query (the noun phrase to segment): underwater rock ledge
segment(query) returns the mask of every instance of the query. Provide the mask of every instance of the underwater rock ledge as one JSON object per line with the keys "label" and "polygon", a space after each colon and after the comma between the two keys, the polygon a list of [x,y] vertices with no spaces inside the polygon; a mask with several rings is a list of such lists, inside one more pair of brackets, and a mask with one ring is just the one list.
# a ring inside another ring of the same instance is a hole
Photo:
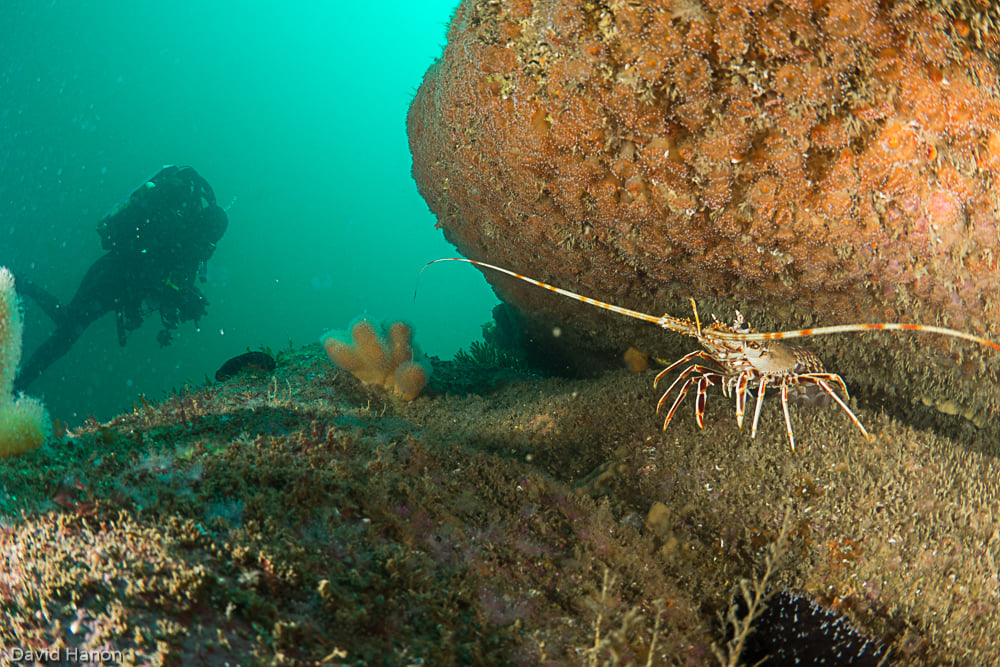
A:
{"label": "underwater rock ledge", "polygon": [[[689,315],[688,296],[727,322],[738,307],[760,331],[856,322],[922,322],[1000,338],[1000,236],[998,232],[1000,144],[1000,9],[986,0],[831,0],[826,2],[727,0],[596,3],[571,0],[505,3],[464,0],[454,14],[443,56],[428,70],[407,116],[414,178],[446,236],[466,257],[488,261],[581,294],[650,314]],[[1000,442],[995,416],[1000,412],[1000,359],[993,353],[940,337],[884,335],[809,340],[832,371],[843,374],[849,385],[959,415]],[[563,332],[562,344],[625,350],[633,346],[669,359],[684,354],[679,338],[487,273],[502,299]]]}

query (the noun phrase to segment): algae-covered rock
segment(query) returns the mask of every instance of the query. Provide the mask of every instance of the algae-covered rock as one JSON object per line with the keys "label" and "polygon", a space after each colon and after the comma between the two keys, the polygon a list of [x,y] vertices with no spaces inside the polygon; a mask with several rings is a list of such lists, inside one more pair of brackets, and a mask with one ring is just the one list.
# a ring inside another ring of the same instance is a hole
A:
{"label": "algae-covered rock", "polygon": [[[788,450],[779,402],[766,402],[756,440],[735,427],[730,401],[709,394],[704,431],[685,410],[661,433],[649,374],[623,370],[590,380],[519,378],[483,397],[431,391],[419,402],[378,401],[352,377],[332,370],[319,346],[279,356],[273,379],[242,373],[221,384],[141,404],[106,424],[89,423],[51,446],[0,463],[0,645],[121,651],[121,664],[505,664],[602,664],[711,665],[731,648],[724,623],[742,579],[795,593],[911,665],[933,665],[961,655],[973,665],[1000,661],[998,585],[993,557],[1000,524],[996,460],[932,432],[916,429],[860,406],[856,412],[878,439],[869,445],[839,409],[794,406],[798,454]],[[772,618],[770,643],[788,636]]]}

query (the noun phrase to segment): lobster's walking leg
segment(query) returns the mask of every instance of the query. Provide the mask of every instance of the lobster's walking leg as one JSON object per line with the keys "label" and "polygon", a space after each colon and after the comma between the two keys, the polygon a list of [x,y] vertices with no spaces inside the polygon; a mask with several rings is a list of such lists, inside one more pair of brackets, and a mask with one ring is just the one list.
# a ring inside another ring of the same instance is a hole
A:
{"label": "lobster's walking leg", "polygon": [[[851,420],[863,434],[867,441],[871,442],[873,438],[852,411],[836,392],[825,380],[823,376],[807,376],[809,380],[814,382],[829,395],[844,411]],[[839,376],[835,376],[842,386],[843,382]]]}
{"label": "lobster's walking leg", "polygon": [[[691,384],[695,382],[696,378],[689,378],[682,385],[676,398],[664,421],[663,429],[665,432],[669,423],[689,389]],[[666,396],[666,395],[661,399],[661,403]]]}
{"label": "lobster's walking leg", "polygon": [[717,384],[716,378],[723,379],[715,373],[708,373],[703,375],[699,378],[695,404],[695,414],[697,423],[700,428],[704,428],[704,414],[707,401],[707,390],[709,386]]}
{"label": "lobster's walking leg", "polygon": [[804,376],[810,380],[824,380],[832,383],[836,383],[843,393],[845,400],[850,398],[846,385],[843,380],[838,374],[830,373],[809,373]]}
{"label": "lobster's walking leg", "polygon": [[[667,389],[658,401],[656,411],[658,412],[666,401],[668,396],[673,390],[677,386],[692,373],[697,372],[704,374],[716,373],[714,370],[704,366],[694,364],[683,370]],[[695,379],[691,377],[691,382]]]}
{"label": "lobster's walking leg", "polygon": [[696,350],[688,354],[674,362],[659,372],[654,379],[653,385],[655,389],[661,379],[685,363],[695,358],[699,358],[714,363],[718,363],[716,360],[703,350]]}
{"label": "lobster's walking leg", "polygon": [[738,377],[735,388],[736,416],[738,428],[742,431],[742,427],[744,416],[746,399],[748,391],[751,374],[749,371],[742,371]]}
{"label": "lobster's walking leg", "polygon": [[763,376],[760,380],[754,414],[751,431],[751,438],[754,438],[756,434],[767,382],[767,377]]}
{"label": "lobster's walking leg", "polygon": [[788,378],[786,377],[782,380],[780,397],[786,426],[786,431],[792,452],[795,452],[795,446],[788,405],[788,400],[787,396],[788,392]]}

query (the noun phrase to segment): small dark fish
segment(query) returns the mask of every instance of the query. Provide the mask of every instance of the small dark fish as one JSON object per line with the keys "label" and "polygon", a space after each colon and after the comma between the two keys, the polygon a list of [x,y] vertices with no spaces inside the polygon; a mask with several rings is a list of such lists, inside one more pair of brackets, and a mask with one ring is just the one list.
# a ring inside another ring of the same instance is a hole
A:
{"label": "small dark fish", "polygon": [[269,355],[265,353],[257,351],[251,351],[232,358],[225,362],[215,375],[215,379],[221,382],[229,379],[244,370],[262,370],[268,372],[274,371],[276,365],[274,359]]}

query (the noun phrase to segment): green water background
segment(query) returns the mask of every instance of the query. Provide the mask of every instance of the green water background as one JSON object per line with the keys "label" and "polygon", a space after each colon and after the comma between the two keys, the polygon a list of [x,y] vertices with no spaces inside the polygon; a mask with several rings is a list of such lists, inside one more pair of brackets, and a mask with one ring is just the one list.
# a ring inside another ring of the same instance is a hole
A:
{"label": "green water background", "polygon": [[[5,4],[0,36],[0,262],[69,301],[87,268],[102,252],[95,228],[101,216],[165,164],[189,164],[208,178],[231,224],[209,265],[204,291],[211,305],[198,327],[184,323],[171,347],[157,344],[158,315],[152,315],[121,349],[111,314],[89,328],[73,349],[28,389],[45,400],[54,416],[75,425],[90,414],[102,420],[130,407],[140,393],[157,400],[173,389],[203,384],[228,357],[263,346],[278,350],[314,342],[328,329],[345,327],[357,314],[413,321],[418,342],[426,352],[446,358],[478,337],[496,300],[478,272],[464,265],[438,265],[424,274],[416,300],[413,293],[419,268],[430,259],[454,255],[412,182],[405,126],[406,110],[427,67],[441,54],[456,0],[395,1],[376,5],[311,0],[295,3],[181,1],[161,3],[14,0]],[[31,301],[27,301],[25,355],[51,331],[52,325]]]}

